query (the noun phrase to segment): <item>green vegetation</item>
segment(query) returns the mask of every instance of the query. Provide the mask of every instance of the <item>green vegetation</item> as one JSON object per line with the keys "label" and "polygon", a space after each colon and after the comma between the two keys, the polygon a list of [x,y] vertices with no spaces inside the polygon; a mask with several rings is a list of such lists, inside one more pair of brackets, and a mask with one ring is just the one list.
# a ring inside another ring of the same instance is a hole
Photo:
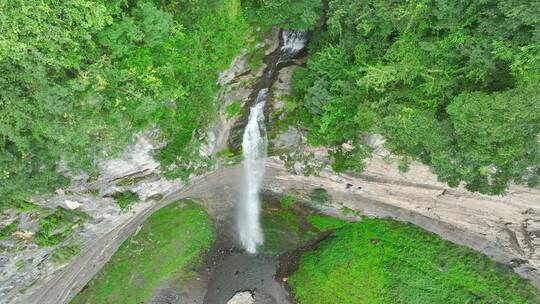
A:
{"label": "green vegetation", "polygon": [[236,100],[229,104],[226,109],[227,117],[227,118],[231,119],[232,118],[236,118],[234,117],[240,116],[242,109],[242,105],[240,101]]}
{"label": "green vegetation", "polygon": [[283,133],[287,131],[292,124],[293,126],[298,118],[296,117],[298,104],[294,99],[287,95],[278,97],[283,104],[283,109],[273,109],[271,114],[273,123],[269,125],[268,136],[270,139],[274,139],[279,133]]}
{"label": "green vegetation", "polygon": [[312,190],[310,194],[310,199],[316,203],[320,204],[324,204],[328,202],[330,200],[330,196],[325,188],[316,188]]}
{"label": "green vegetation", "polygon": [[[27,237],[18,238],[12,234],[19,229],[20,220],[24,215],[31,221],[36,221],[38,226],[38,230],[31,238],[32,242],[39,246],[46,247],[52,247],[61,244],[61,246],[53,249],[51,253],[51,258],[54,263],[64,263],[79,252],[79,244],[71,239],[74,232],[84,224],[89,218],[87,214],[81,211],[66,210],[62,208],[58,207],[54,209],[44,208],[35,204],[20,200],[22,201],[13,201],[10,206],[15,213],[16,219],[10,224],[0,228],[0,240],[9,238],[19,244],[28,241]],[[13,250],[18,250],[18,244]],[[23,263],[22,259],[19,263]],[[24,267],[18,264],[17,266]]]}
{"label": "green vegetation", "polygon": [[267,210],[269,209],[263,211],[262,220],[262,225],[265,239],[264,244],[259,250],[263,252],[272,254],[279,253],[292,249],[300,243],[301,238],[300,233],[301,233],[298,220],[292,212],[288,210]]}
{"label": "green vegetation", "polygon": [[298,212],[294,206],[295,200],[292,196],[283,196],[279,202],[273,200],[276,198],[267,197],[263,201],[263,209],[261,221],[264,233],[264,245],[259,250],[265,253],[274,254],[279,254],[294,249],[301,244],[307,241],[319,233],[318,229],[307,222],[305,215]]}
{"label": "green vegetation", "polygon": [[59,264],[63,264],[69,262],[71,259],[73,257],[80,253],[81,249],[81,247],[80,243],[76,242],[72,242],[72,243],[61,246],[54,249],[51,254],[51,258],[54,263]]}
{"label": "green vegetation", "polygon": [[20,221],[17,217],[12,223],[5,225],[4,226],[0,228],[0,240],[2,240],[8,238],[14,232],[15,232],[19,224],[19,220]]}
{"label": "green vegetation", "polygon": [[291,29],[310,30],[314,29],[321,15],[322,11],[323,2],[319,0],[244,0],[242,3],[247,18],[254,24],[259,24],[265,29],[275,25],[284,28]]}
{"label": "green vegetation", "polygon": [[83,291],[72,300],[71,304],[92,303],[112,303],[135,304],[147,302],[152,296],[155,289],[168,283],[173,283],[177,286],[184,286],[185,281],[194,277],[194,271],[202,263],[202,254],[209,249],[214,237],[212,224],[207,214],[201,207],[190,201],[180,201],[169,205],[159,210],[148,218],[139,233],[126,240],[103,268],[88,284]]}
{"label": "green vegetation", "polygon": [[308,221],[313,225],[322,231],[330,230],[333,229],[337,229],[347,225],[349,223],[333,217],[321,216],[317,214],[310,214],[308,217]]}
{"label": "green vegetation", "polygon": [[216,157],[220,157],[224,158],[229,157],[234,157],[234,153],[232,153],[228,147],[226,147],[216,153]]}
{"label": "green vegetation", "polygon": [[53,212],[40,219],[39,224],[39,229],[34,238],[35,243],[40,246],[54,246],[65,240],[72,235],[74,227],[83,223],[88,219],[88,215],[86,213],[78,211],[70,211],[60,208],[56,208]]}
{"label": "green vegetation", "polygon": [[16,262],[16,266],[18,271],[22,270],[25,266],[26,264],[25,260],[21,260],[23,259],[19,260]]}
{"label": "green vegetation", "polygon": [[140,201],[140,200],[139,196],[135,193],[130,191],[126,191],[113,195],[113,197],[118,205],[122,211],[126,211],[130,209],[133,204]]}
{"label": "green vegetation", "polygon": [[[96,160],[105,155],[114,156],[133,140],[133,135],[152,126],[159,128],[159,138],[168,144],[156,155],[167,177],[183,179],[208,167],[209,161],[198,154],[205,128],[216,115],[217,106],[214,102],[218,73],[227,67],[234,55],[272,25],[288,28],[315,29],[323,13],[323,0],[190,0],[168,1],[146,0],[76,0],[69,2],[29,0],[7,2],[1,5],[0,74],[0,209],[35,194],[54,190],[69,181],[56,170],[61,158],[74,173],[82,171],[96,177]],[[384,134],[392,151],[413,160],[419,160],[431,166],[440,179],[453,187],[464,181],[470,190],[493,194],[503,193],[510,182],[537,184],[540,179],[540,154],[537,136],[540,131],[540,6],[508,0],[489,0],[471,3],[442,3],[424,0],[406,1],[370,0],[364,1],[330,0],[326,21],[312,39],[308,65],[294,72],[293,107],[288,116],[309,131],[309,143],[330,146],[335,170],[361,171],[371,152],[361,139],[362,133],[376,131]],[[252,44],[250,64],[259,65],[265,49],[254,49]],[[238,105],[234,103],[226,113],[236,115]],[[262,27],[262,31],[253,32],[250,24]]]}
{"label": "green vegetation", "polygon": [[[253,49],[249,55],[248,60],[248,65],[251,71],[255,71],[259,69],[262,66],[264,57],[267,50],[267,47],[258,47],[254,49]],[[258,40],[263,40],[259,38]]]}
{"label": "green vegetation", "polygon": [[36,210],[40,209],[41,208],[37,205],[33,203],[22,200],[16,200],[11,202],[10,207],[15,209],[20,212],[22,212]]}
{"label": "green vegetation", "polygon": [[464,181],[469,190],[492,194],[504,193],[509,182],[537,184],[540,176],[540,150],[537,137],[540,129],[540,6],[512,0],[493,0],[451,3],[421,0],[406,1],[370,0],[364,1],[330,0],[325,30],[316,33],[310,44],[310,57],[306,68],[297,69],[293,76],[293,96],[299,105],[296,116],[299,123],[308,131],[310,144],[328,146],[335,161],[333,169],[361,171],[370,151],[361,139],[362,133],[379,132],[385,136],[390,150],[406,158],[400,169],[406,170],[408,160],[419,160],[431,166],[440,179],[453,187]]}
{"label": "green vegetation", "polygon": [[0,210],[14,200],[23,199],[35,193],[50,191],[68,182],[56,170],[61,156],[75,173],[81,170],[95,176],[95,160],[104,155],[114,155],[132,141],[134,134],[154,125],[160,129],[160,139],[169,143],[157,156],[168,176],[186,178],[191,173],[202,168],[205,161],[198,154],[202,131],[217,113],[214,101],[218,72],[226,68],[232,59],[244,45],[251,30],[244,18],[239,0],[189,0],[171,1],[137,0],[133,1],[77,0],[67,2],[31,0],[27,1],[9,1],[0,5],[2,36],[0,40],[0,182]]}
{"label": "green vegetation", "polygon": [[281,198],[281,208],[285,210],[289,209],[295,202],[295,198],[294,197],[290,195],[287,195]]}
{"label": "green vegetation", "polygon": [[127,186],[135,184],[141,181],[149,178],[153,176],[153,174],[149,175],[135,176],[129,176],[125,178],[123,178],[117,181],[116,184],[118,186]]}
{"label": "green vegetation", "polygon": [[340,209],[340,213],[344,216],[347,216],[352,215],[357,217],[362,215],[361,214],[360,212],[349,208],[345,206],[344,206]]}
{"label": "green vegetation", "polygon": [[309,220],[321,230],[333,229],[333,236],[321,242],[315,251],[308,251],[302,256],[298,271],[287,280],[291,284],[295,296],[300,304],[354,304],[401,303],[405,304],[420,303],[430,304],[495,303],[515,304],[538,303],[540,296],[531,284],[520,278],[509,269],[496,264],[488,258],[465,247],[455,245],[410,224],[405,224],[390,220],[366,219],[360,222],[349,223],[316,215],[309,215]]}
{"label": "green vegetation", "polygon": [[[266,243],[260,251],[275,254],[294,249],[325,231],[332,230],[333,234],[319,243],[315,250],[306,251],[300,259],[298,271],[289,277],[288,281],[299,304],[380,304],[394,303],[412,304],[513,303],[517,304],[538,303],[540,295],[529,282],[522,279],[509,268],[495,263],[487,257],[463,246],[453,244],[415,226],[386,219],[364,219],[360,222],[350,222],[316,214],[311,210],[305,210],[294,204],[295,200],[292,196],[284,196],[278,201],[267,196],[264,200],[262,220]],[[355,211],[343,207],[344,213],[358,215]]]}

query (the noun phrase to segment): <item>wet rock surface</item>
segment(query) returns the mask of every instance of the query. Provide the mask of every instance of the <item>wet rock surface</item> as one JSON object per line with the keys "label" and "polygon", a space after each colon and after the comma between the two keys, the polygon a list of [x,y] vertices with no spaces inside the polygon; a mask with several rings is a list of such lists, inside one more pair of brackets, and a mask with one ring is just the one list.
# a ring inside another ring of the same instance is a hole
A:
{"label": "wet rock surface", "polygon": [[174,291],[163,291],[154,297],[148,304],[178,304],[182,303],[181,300],[181,296],[178,292]]}
{"label": "wet rock surface", "polygon": [[277,268],[278,261],[276,257],[262,254],[249,254],[236,252],[216,262],[209,280],[205,299],[205,303],[227,303],[227,300],[239,290],[254,290],[252,303],[263,304],[284,304],[291,303],[288,298],[288,294],[283,285],[279,284],[274,278]]}
{"label": "wet rock surface", "polygon": [[[286,68],[292,65],[298,65],[303,61],[300,59],[306,57],[306,45],[308,34],[302,31],[290,30],[279,30],[276,39],[279,43],[274,49],[265,56],[264,61],[264,68],[261,75],[257,79],[255,83],[251,86],[251,92],[247,100],[243,105],[243,112],[242,119],[236,121],[232,127],[230,133],[228,140],[228,147],[230,151],[238,152],[241,146],[242,136],[247,123],[248,114],[251,108],[256,102],[259,92],[264,89],[274,88],[273,87],[281,71],[285,68],[290,74],[291,69]],[[264,109],[264,115],[267,121],[273,108],[268,102]]]}
{"label": "wet rock surface", "polygon": [[[235,226],[235,217],[238,205],[239,185],[234,182],[240,176],[235,173],[241,174],[242,170],[236,170],[226,178],[231,182],[228,186],[219,187],[213,191],[206,191],[199,187],[192,188],[189,192],[189,197],[195,197],[204,205],[209,207],[210,213],[214,220],[216,239],[195,282],[195,286],[187,288],[184,297],[192,300],[185,302],[202,304],[227,303],[238,293],[249,291],[254,304],[282,304],[295,303],[291,299],[289,292],[284,283],[276,279],[279,266],[278,256],[271,253],[259,252],[255,254],[248,254],[241,248]],[[245,300],[246,294],[241,298]],[[223,195],[225,191],[228,195]]]}
{"label": "wet rock surface", "polygon": [[238,292],[226,303],[229,304],[254,304],[255,302],[252,291],[241,291],[243,292]]}
{"label": "wet rock surface", "polygon": [[279,134],[275,139],[273,142],[274,147],[278,149],[287,149],[296,147],[300,145],[302,140],[302,135],[298,129],[289,126],[287,132]]}

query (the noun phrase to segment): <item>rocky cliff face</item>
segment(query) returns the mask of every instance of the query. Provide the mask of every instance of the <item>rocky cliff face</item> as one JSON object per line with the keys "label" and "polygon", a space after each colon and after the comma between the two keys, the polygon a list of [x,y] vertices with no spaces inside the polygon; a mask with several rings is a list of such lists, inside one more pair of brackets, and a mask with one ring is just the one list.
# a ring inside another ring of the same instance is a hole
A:
{"label": "rocky cliff face", "polygon": [[[149,130],[137,136],[134,144],[130,146],[118,158],[101,161],[98,166],[99,173],[96,179],[85,175],[74,176],[61,164],[59,169],[72,179],[71,185],[66,189],[58,189],[55,194],[35,198],[34,203],[44,210],[58,209],[82,211],[90,217],[81,227],[74,227],[74,233],[69,239],[55,246],[40,247],[26,239],[18,238],[16,242],[10,241],[1,241],[0,245],[7,248],[0,253],[0,303],[52,303],[68,303],[71,298],[76,295],[117,249],[120,244],[140,226],[149,215],[171,201],[170,194],[181,193],[185,185],[179,180],[167,180],[161,174],[159,163],[152,157],[164,144],[156,140],[159,130]],[[226,148],[229,132],[233,125],[240,117],[227,117],[226,107],[234,101],[246,102],[251,92],[248,85],[262,73],[265,64],[252,71],[248,63],[249,55],[247,50],[242,52],[220,76],[218,85],[222,86],[216,101],[222,105],[219,119],[209,130],[207,135],[208,143],[199,151],[206,156],[216,154]],[[81,245],[81,253],[69,262],[58,263],[53,261],[52,256],[55,250],[66,243],[75,241]],[[139,202],[134,203],[127,211],[123,211],[115,201],[116,194],[127,192],[137,194]],[[22,221],[16,232],[23,236],[31,235],[37,231],[37,222]],[[271,38],[258,45],[269,53],[278,46],[277,31],[274,31]],[[0,219],[0,224],[12,224],[21,213],[9,212]],[[215,169],[228,164],[238,162],[216,157]],[[205,176],[192,176],[191,183],[195,183]],[[220,211],[214,211],[212,215],[219,218]],[[224,209],[231,209],[230,205],[222,204]],[[211,188],[206,188],[207,193],[214,193]],[[232,202],[232,198],[224,201]],[[20,267],[23,261],[25,267]]]}
{"label": "rocky cliff face", "polygon": [[[238,118],[228,118],[225,112],[226,106],[237,100],[245,103],[251,93],[249,85],[265,66],[251,72],[247,63],[247,53],[243,53],[234,60],[229,70],[223,73],[220,82],[222,89],[217,100],[223,105],[220,119],[209,130],[208,143],[200,153],[215,156],[216,165],[209,173],[192,177],[187,186],[178,181],[170,181],[161,177],[158,163],[153,159],[153,155],[163,144],[152,140],[154,131],[145,132],[119,158],[101,162],[98,179],[90,179],[86,176],[73,177],[72,186],[47,197],[36,198],[36,203],[44,208],[77,209],[91,216],[82,227],[78,227],[73,237],[82,243],[81,253],[63,266],[51,262],[50,253],[55,248],[42,248],[28,244],[16,250],[1,252],[0,257],[0,303],[49,304],[68,303],[104,264],[124,240],[136,230],[152,212],[179,198],[200,198],[216,220],[222,220],[231,212],[241,170],[235,164],[238,158],[218,156],[226,146],[230,131]],[[273,147],[284,161],[275,156],[268,159],[264,190],[279,193],[294,192],[307,197],[316,188],[326,188],[331,199],[325,204],[313,204],[324,212],[338,216],[345,207],[368,216],[389,217],[413,223],[456,243],[468,246],[489,255],[498,261],[512,265],[519,274],[530,279],[540,289],[540,190],[512,186],[506,196],[496,197],[471,193],[462,188],[453,189],[439,182],[426,166],[414,162],[407,173],[401,173],[384,147],[384,139],[374,135],[367,139],[374,146],[375,154],[361,175],[336,174],[329,169],[326,150],[309,148],[301,131],[291,127],[273,137]],[[290,89],[290,76],[294,67],[281,69],[274,87],[272,107],[278,114]],[[136,193],[140,199],[128,212],[122,212],[114,200],[114,194],[127,191]],[[277,46],[276,39],[270,39],[263,46],[270,51]],[[19,260],[31,261],[22,269],[18,269],[17,264]],[[24,231],[32,229],[32,223],[25,222]],[[304,176],[309,172],[318,172],[318,175]],[[279,119],[279,115],[273,115],[271,119]]]}
{"label": "rocky cliff face", "polygon": [[[330,199],[325,205],[313,203],[313,207],[333,216],[342,217],[345,209],[351,210],[349,219],[356,219],[355,213],[373,217],[387,217],[412,223],[455,243],[467,246],[483,253],[502,263],[511,265],[518,274],[531,280],[536,287],[540,288],[540,255],[538,250],[540,243],[538,224],[540,220],[540,190],[513,186],[509,190],[507,196],[495,197],[472,193],[463,188],[453,189],[439,182],[426,166],[414,163],[407,173],[400,173],[397,163],[392,164],[377,155],[369,162],[365,171],[359,175],[337,174],[327,168],[320,171],[318,176],[306,176],[293,173],[285,166],[284,162],[274,157],[268,159],[266,175],[263,190],[281,194],[293,192],[308,199],[313,190],[323,188],[328,192]],[[194,184],[182,191],[171,195],[171,199],[186,196],[193,197],[214,203],[235,189],[241,170],[234,167],[219,170],[207,175],[200,183]],[[220,214],[225,214],[226,210],[222,210]]]}
{"label": "rocky cliff face", "polygon": [[455,243],[467,246],[483,253],[502,263],[511,265],[518,274],[530,279],[536,286],[540,288],[540,240],[539,236],[540,208],[540,190],[513,186],[509,190],[507,195],[502,197],[492,197],[469,192],[463,188],[453,189],[438,182],[428,168],[420,164],[413,164],[408,173],[401,173],[397,167],[397,163],[391,164],[379,156],[375,156],[368,164],[367,168],[362,174],[355,176],[335,173],[327,169],[322,170],[319,176],[292,175],[285,170],[281,161],[275,160],[269,161],[269,172],[267,188],[277,192],[298,191],[309,192],[316,188],[325,188],[332,198],[329,204],[320,208],[324,211],[335,214],[345,207],[371,217],[388,217],[412,223]]}
{"label": "rocky cliff face", "polygon": [[[391,155],[384,147],[385,139],[377,134],[366,136],[365,140],[373,149],[373,157],[367,163],[364,173],[352,175],[337,174],[329,168],[330,161],[326,149],[309,147],[304,133],[290,126],[287,131],[275,135],[272,142],[275,154],[285,161],[269,160],[270,172],[267,187],[280,192],[296,189],[311,190],[318,187],[326,188],[333,197],[332,204],[324,207],[329,213],[345,207],[369,216],[380,217],[390,217],[415,224],[457,244],[461,244],[482,252],[500,262],[511,265],[517,273],[532,280],[536,286],[540,288],[540,188],[534,189],[512,185],[505,196],[489,196],[467,191],[464,187],[452,188],[440,182],[427,166],[414,162],[406,173],[400,172],[398,168],[399,159]],[[273,108],[278,114],[287,96],[290,95],[291,70],[283,69],[274,88]],[[304,177],[312,172],[318,172],[317,176]],[[283,167],[287,168],[288,174],[283,172]]]}
{"label": "rocky cliff face", "polygon": [[[70,211],[82,211],[91,218],[81,227],[73,227],[74,233],[69,239],[55,246],[41,247],[29,242],[17,241],[18,247],[14,244],[11,250],[5,250],[0,254],[0,258],[5,262],[0,265],[1,276],[0,303],[42,303],[43,296],[54,293],[49,303],[60,303],[67,302],[72,294],[68,288],[59,283],[64,275],[68,274],[70,278],[78,282],[84,277],[83,282],[92,277],[101,265],[99,259],[82,261],[79,257],[67,264],[63,261],[58,263],[51,258],[55,250],[69,242],[81,243],[83,256],[89,251],[96,250],[109,254],[113,253],[119,243],[113,241],[124,239],[124,235],[118,234],[104,246],[96,246],[96,242],[112,232],[124,227],[140,214],[145,214],[160,202],[163,194],[181,189],[184,185],[179,181],[169,181],[159,177],[159,165],[153,158],[153,153],[163,145],[152,140],[152,132],[147,132],[138,136],[137,141],[118,158],[101,162],[99,166],[99,178],[92,180],[85,176],[73,177],[72,185],[65,189],[58,189],[54,195],[35,198],[35,203],[41,210],[49,210],[59,208]],[[128,211],[123,212],[115,202],[114,195],[127,191],[136,193],[140,200]],[[32,229],[27,225],[19,225],[20,231],[27,232]],[[25,267],[17,267],[23,263]],[[109,257],[105,255],[104,262]],[[83,268],[84,272],[79,273]]]}

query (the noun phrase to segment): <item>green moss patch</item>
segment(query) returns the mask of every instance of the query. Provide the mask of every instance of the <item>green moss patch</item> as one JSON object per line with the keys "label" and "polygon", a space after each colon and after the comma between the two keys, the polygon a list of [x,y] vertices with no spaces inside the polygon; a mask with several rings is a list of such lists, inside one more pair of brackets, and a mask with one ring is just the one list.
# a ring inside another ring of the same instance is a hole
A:
{"label": "green moss patch", "polygon": [[53,212],[40,219],[39,224],[39,229],[34,238],[35,243],[40,246],[54,246],[65,240],[72,235],[74,227],[83,223],[88,219],[88,215],[86,213],[79,211],[70,211],[60,208],[56,208]]}
{"label": "green moss patch", "polygon": [[410,224],[405,224],[390,220],[365,219],[361,222],[348,223],[311,214],[308,219],[320,229],[334,229],[333,236],[321,242],[316,250],[306,252],[302,257],[297,272],[288,279],[299,304],[365,304],[410,303],[427,304],[500,303],[511,304],[540,303],[540,296],[530,283],[519,277],[508,268],[498,265],[487,257],[468,248],[453,244]]}
{"label": "green moss patch", "polygon": [[39,210],[40,208],[39,206],[31,202],[23,200],[16,200],[11,203],[9,207],[12,208],[16,209],[18,211],[22,212],[26,211]]}
{"label": "green moss patch", "polygon": [[240,101],[236,100],[229,104],[226,109],[227,117],[229,119],[237,117],[241,115],[242,107],[242,105]]}
{"label": "green moss patch", "polygon": [[113,197],[118,205],[122,211],[126,211],[130,209],[133,204],[139,201],[140,201],[140,197],[135,193],[130,191],[126,191],[113,195]]}
{"label": "green moss patch", "polygon": [[318,204],[325,204],[331,199],[326,189],[322,188],[316,188],[310,193],[310,197],[312,201]]}
{"label": "green moss patch", "polygon": [[265,57],[265,53],[267,49],[267,45],[266,47],[261,47],[253,49],[251,53],[249,54],[248,63],[249,68],[253,71],[257,70],[262,66],[264,57]]}
{"label": "green moss patch", "polygon": [[94,303],[111,303],[134,304],[145,303],[150,300],[155,290],[161,286],[173,282],[177,286],[184,286],[185,282],[195,276],[195,271],[201,264],[203,254],[209,249],[214,238],[212,224],[208,215],[201,207],[190,201],[180,201],[169,205],[159,210],[148,218],[139,233],[127,239],[104,267],[72,301],[71,304]]}
{"label": "green moss patch", "polygon": [[127,186],[136,184],[144,180],[153,176],[155,175],[151,174],[150,175],[136,176],[131,176],[124,178],[121,179],[116,182],[117,186]]}
{"label": "green moss patch", "polygon": [[2,240],[8,238],[14,232],[15,232],[19,223],[19,219],[16,219],[16,220],[9,224],[0,227],[0,240]]}
{"label": "green moss patch", "polygon": [[51,254],[52,261],[57,264],[64,264],[70,261],[72,257],[73,257],[79,254],[81,249],[81,246],[79,242],[73,242],[69,244],[68,244],[55,248],[53,252]]}
{"label": "green moss patch", "polygon": [[296,248],[303,243],[320,233],[319,229],[307,221],[304,209],[298,208],[297,199],[293,196],[288,195],[278,199],[271,196],[263,196],[262,228],[263,227],[265,241],[260,251],[264,253],[275,254],[279,254]]}

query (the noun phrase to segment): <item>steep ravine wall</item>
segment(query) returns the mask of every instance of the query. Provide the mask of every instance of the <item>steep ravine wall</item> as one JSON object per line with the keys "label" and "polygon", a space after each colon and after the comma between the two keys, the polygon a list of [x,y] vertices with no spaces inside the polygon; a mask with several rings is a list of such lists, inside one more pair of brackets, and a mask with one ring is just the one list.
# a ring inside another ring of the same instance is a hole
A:
{"label": "steep ravine wall", "polygon": [[[513,187],[505,197],[495,198],[471,193],[461,189],[449,189],[436,181],[423,165],[413,165],[408,174],[401,174],[396,167],[385,163],[382,159],[371,161],[365,173],[356,177],[324,170],[316,178],[290,174],[279,159],[270,158],[267,164],[267,172],[263,189],[279,193],[294,191],[303,191],[307,193],[316,188],[326,188],[332,199],[331,203],[321,209],[330,214],[338,214],[343,206],[373,217],[388,217],[413,223],[450,241],[467,246],[484,253],[503,263],[520,265],[515,268],[520,275],[530,279],[540,289],[540,272],[539,239],[533,237],[539,230],[537,226],[540,212],[540,190]],[[137,229],[152,212],[175,200],[188,197],[201,199],[206,202],[223,203],[219,206],[206,205],[213,216],[223,216],[232,206],[231,193],[238,185],[241,168],[237,167],[223,168],[197,178],[186,188],[167,194],[162,201],[149,206],[106,234],[97,239],[79,256],[47,282],[42,288],[18,303],[67,303],[105,263],[123,241]]]}
{"label": "steep ravine wall", "polygon": [[[517,273],[533,282],[536,287],[540,289],[540,190],[516,186],[512,186],[506,196],[496,197],[472,193],[462,188],[454,189],[438,182],[426,166],[419,164],[412,164],[408,173],[401,173],[395,164],[389,164],[380,157],[376,156],[369,162],[365,172],[358,176],[343,174],[337,174],[328,169],[322,170],[319,176],[307,176],[291,174],[277,157],[268,159],[266,178],[262,189],[282,194],[292,191],[309,194],[314,188],[325,188],[331,196],[331,202],[326,206],[314,206],[327,213],[337,215],[345,207],[372,217],[388,217],[412,223],[421,227],[457,244],[464,245],[481,252],[502,263],[512,265]],[[205,199],[219,197],[237,186],[238,175],[242,172],[236,168],[220,169],[206,176],[203,181],[177,193],[171,194],[169,198],[174,199],[186,196]]]}
{"label": "steep ravine wall", "polygon": [[517,273],[533,282],[536,287],[540,289],[540,190],[514,186],[510,188],[507,195],[502,197],[493,197],[469,192],[463,188],[453,189],[438,182],[425,166],[415,163],[405,175],[399,171],[396,164],[388,164],[380,156],[375,156],[368,164],[367,169],[360,176],[339,175],[329,170],[324,170],[317,177],[307,177],[300,175],[291,175],[284,171],[282,163],[276,160],[269,161],[269,172],[266,187],[278,192],[283,192],[298,189],[309,191],[318,187],[325,188],[332,198],[332,205],[323,208],[330,212],[338,212],[343,206],[369,216],[378,217],[388,217],[412,223],[455,243],[467,246],[483,253],[502,263],[512,265]]}

